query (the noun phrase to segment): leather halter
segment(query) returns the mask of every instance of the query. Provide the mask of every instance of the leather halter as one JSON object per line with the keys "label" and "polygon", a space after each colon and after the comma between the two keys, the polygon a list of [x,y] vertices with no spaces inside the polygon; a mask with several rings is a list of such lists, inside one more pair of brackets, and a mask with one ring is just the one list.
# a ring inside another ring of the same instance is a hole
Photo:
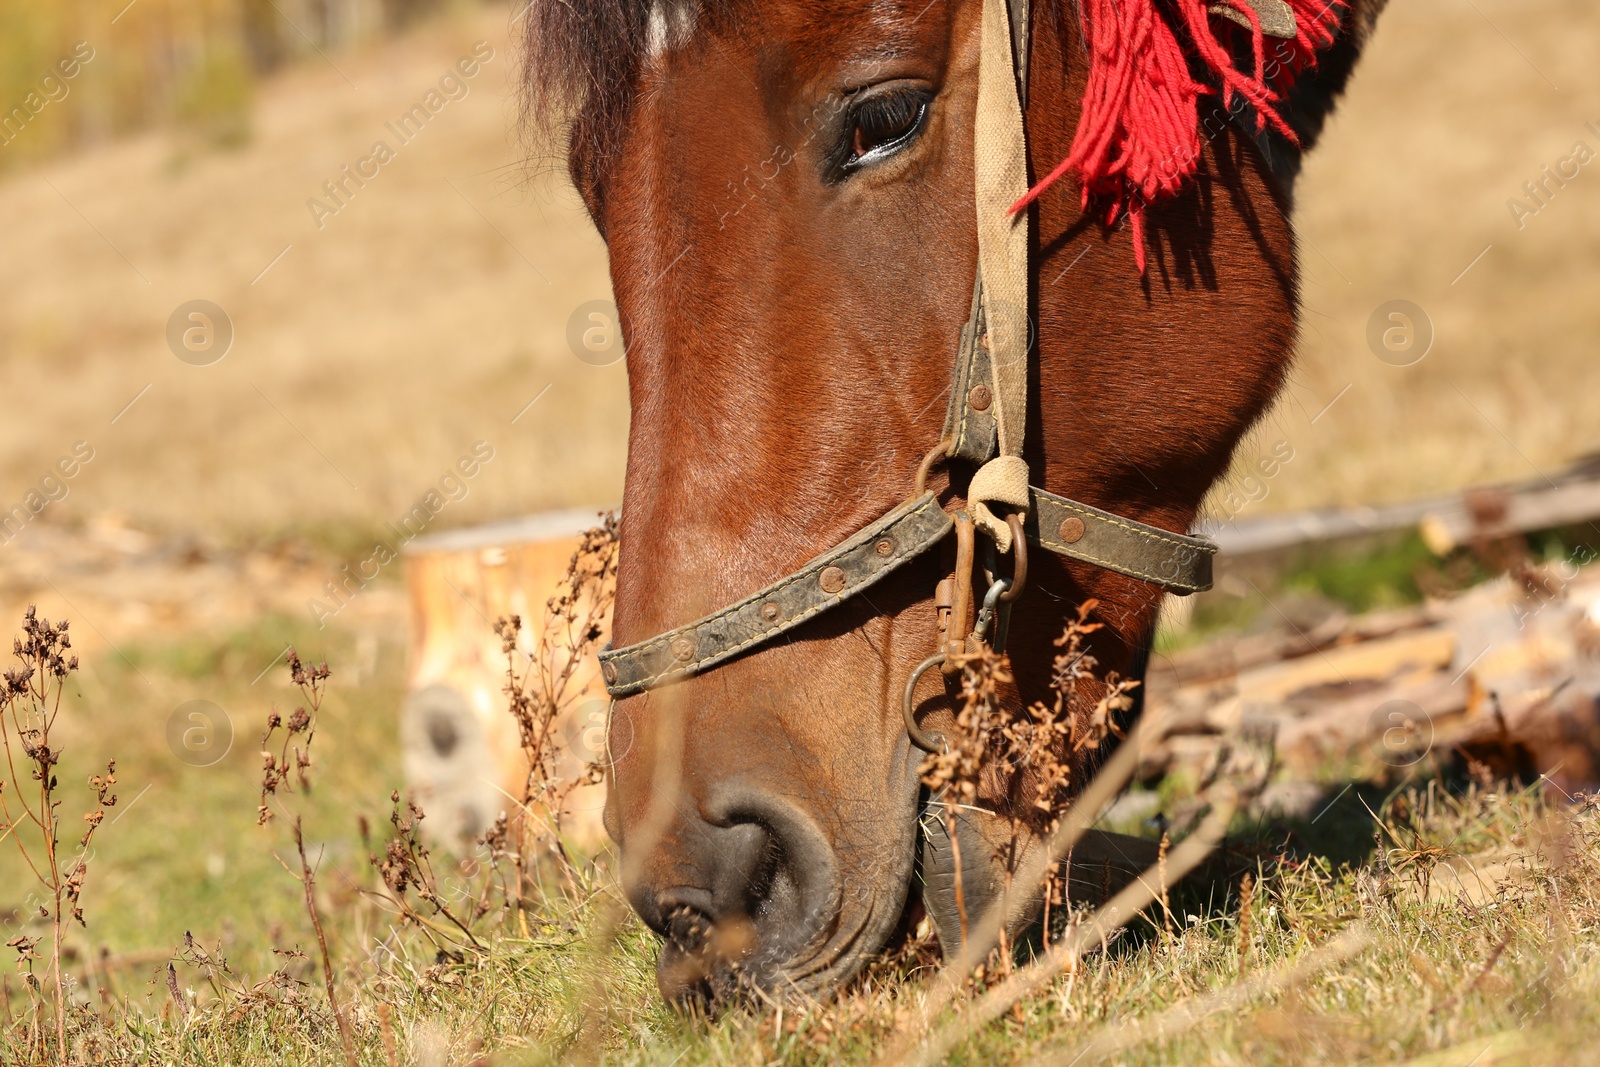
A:
{"label": "leather halter", "polygon": [[[612,698],[631,696],[706,671],[734,657],[764,645],[856,595],[941,543],[957,523],[924,485],[930,464],[943,457],[985,465],[1007,451],[1020,463],[1021,429],[1028,362],[1028,330],[1013,331],[1014,356],[997,355],[989,319],[999,315],[1026,316],[1026,271],[1020,300],[992,298],[995,290],[1015,295],[1015,273],[992,272],[992,246],[980,249],[980,266],[971,312],[961,334],[943,438],[919,470],[914,491],[904,503],[786,577],[714,613],[641,642],[600,653],[603,680]],[[998,502],[1010,506],[1027,541],[1064,557],[1140,579],[1182,596],[1210,588],[1215,545],[1204,539],[1168,531],[1029,486],[1020,497]],[[1008,77],[1013,96],[1002,113],[992,106],[996,81],[980,84],[978,146],[978,201],[980,216],[1004,189],[985,188],[984,150],[1004,134],[1021,146],[1021,108],[1027,82],[1028,0],[986,0],[982,62]],[[930,747],[907,713],[907,728],[919,746]],[[1002,579],[991,586],[991,602],[1010,589]],[[912,685],[942,654],[925,661],[912,676]],[[967,546],[971,545],[971,524],[962,513]],[[995,322],[996,337],[1011,324]],[[1012,421],[1002,431],[997,414]],[[1026,214],[1017,222],[1026,238]]]}

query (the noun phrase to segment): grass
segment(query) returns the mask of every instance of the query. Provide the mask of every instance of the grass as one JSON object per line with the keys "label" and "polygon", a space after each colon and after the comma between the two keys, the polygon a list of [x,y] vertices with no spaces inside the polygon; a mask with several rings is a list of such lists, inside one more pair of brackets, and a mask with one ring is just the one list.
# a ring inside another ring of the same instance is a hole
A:
{"label": "grass", "polygon": [[[774,1012],[733,1011],[714,1021],[676,1016],[654,994],[655,940],[620,902],[606,854],[583,860],[576,883],[548,893],[526,927],[485,918],[486,951],[445,957],[379,904],[356,818],[382,828],[401,772],[389,717],[401,694],[390,685],[349,679],[354,637],[333,627],[318,634],[287,618],[229,635],[218,658],[208,642],[154,642],[95,659],[76,678],[62,716],[62,790],[70,820],[84,776],[115,753],[122,800],[98,834],[84,899],[89,925],[71,936],[68,968],[79,978],[79,1058],[109,1062],[325,1064],[343,1062],[285,825],[256,826],[259,730],[268,709],[294,706],[282,664],[250,683],[285,638],[329,658],[336,668],[318,730],[312,790],[291,800],[302,811],[336,978],[362,1063],[869,1063],[912,1021],[932,963],[917,945],[882,963],[835,1004]],[[1010,1063],[1059,1054],[1066,1063],[1089,1041],[1132,1041],[1166,1011],[1204,1009],[1210,997],[1311,953],[1348,928],[1368,931],[1371,946],[1290,986],[1281,980],[1174,1033],[1085,1056],[1138,1064],[1468,1061],[1489,1047],[1498,1062],[1579,1063],[1600,1028],[1600,814],[1593,801],[1572,806],[1531,789],[1464,779],[1356,784],[1329,777],[1330,806],[1312,819],[1237,818],[1228,838],[1226,871],[1178,889],[1170,929],[1156,908],[1110,945],[952,1053],[951,1063]],[[213,767],[174,762],[161,727],[174,702],[203,691],[235,720],[234,749]],[[1476,863],[1490,889],[1459,896],[1441,888],[1463,881],[1451,869]],[[8,935],[34,927],[12,890],[6,890]],[[392,634],[380,647],[378,678],[397,676],[399,643]],[[1525,862],[1525,873],[1495,889],[1492,865]],[[466,882],[462,869],[441,860],[445,895]],[[10,1018],[22,1017],[23,988],[8,978]],[[8,854],[0,863],[0,886],[20,886]],[[1240,910],[1240,874],[1254,878],[1248,910]],[[1161,787],[1169,806],[1189,790],[1177,782]],[[183,947],[189,933],[205,955]]]}
{"label": "grass", "polygon": [[[363,859],[356,823],[359,814],[381,824],[389,790],[403,785],[398,751],[390,724],[402,695],[403,649],[393,640],[381,644],[374,677],[355,683],[356,635],[340,630],[317,631],[301,618],[273,618],[217,638],[122,645],[123,654],[98,657],[72,679],[60,732],[66,755],[60,769],[69,812],[80,798],[72,790],[109,757],[118,759],[121,806],[108,812],[107,829],[97,840],[86,946],[143,959],[150,950],[171,950],[186,929],[216,937],[245,917],[263,929],[293,921],[298,912],[285,875],[270,852],[284,843],[268,839],[254,827],[261,735],[271,707],[287,714],[294,696],[280,662],[252,685],[252,680],[289,644],[340,666],[348,682],[335,688],[325,709],[327,758],[339,761],[340,772],[316,783],[305,804],[307,836],[346,864]],[[185,701],[199,699],[219,705],[232,725],[232,746],[219,761],[203,767],[182,762],[168,745],[167,721]],[[0,885],[20,884],[10,855],[0,854]],[[2,907],[21,904],[8,893]]]}

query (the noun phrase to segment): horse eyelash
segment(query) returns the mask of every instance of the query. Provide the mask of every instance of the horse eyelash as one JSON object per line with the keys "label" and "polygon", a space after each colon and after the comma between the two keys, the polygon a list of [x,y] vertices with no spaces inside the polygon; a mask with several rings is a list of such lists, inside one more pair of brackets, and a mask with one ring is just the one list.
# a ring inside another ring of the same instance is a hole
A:
{"label": "horse eyelash", "polygon": [[928,102],[919,94],[900,92],[877,97],[867,101],[854,113],[850,133],[853,138],[855,128],[867,117],[881,121],[884,126],[891,128],[905,124],[905,131],[900,135],[871,150],[860,158],[864,159],[880,149],[900,146],[916,134],[920,128]]}
{"label": "horse eyelash", "polygon": [[[925,93],[909,90],[902,90],[869,97],[853,108],[847,110],[839,144],[830,163],[835,180],[842,180],[857,170],[903,147],[917,136],[925,125],[931,101]],[[865,117],[879,120],[887,127],[910,120],[910,124],[902,135],[871,150],[859,158],[851,155],[855,131]]]}

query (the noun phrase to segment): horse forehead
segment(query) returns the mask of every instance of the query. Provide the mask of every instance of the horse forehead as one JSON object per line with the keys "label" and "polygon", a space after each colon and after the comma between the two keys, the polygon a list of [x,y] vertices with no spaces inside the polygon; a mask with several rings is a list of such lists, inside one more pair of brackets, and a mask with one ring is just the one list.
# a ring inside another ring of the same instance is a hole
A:
{"label": "horse forehead", "polygon": [[680,0],[653,0],[648,15],[646,25],[646,55],[649,61],[656,63],[662,60],[670,49],[681,46],[693,36],[696,29],[698,10],[694,5],[685,3]]}
{"label": "horse forehead", "polygon": [[[931,9],[948,7],[960,0],[763,0],[758,4],[736,2],[731,27],[760,46],[794,48],[796,58],[812,57],[823,59],[844,54],[856,36],[860,45],[872,50],[909,46],[911,32]],[[645,57],[648,65],[660,67],[671,53],[695,41],[707,24],[698,4],[684,0],[652,0],[646,20]]]}

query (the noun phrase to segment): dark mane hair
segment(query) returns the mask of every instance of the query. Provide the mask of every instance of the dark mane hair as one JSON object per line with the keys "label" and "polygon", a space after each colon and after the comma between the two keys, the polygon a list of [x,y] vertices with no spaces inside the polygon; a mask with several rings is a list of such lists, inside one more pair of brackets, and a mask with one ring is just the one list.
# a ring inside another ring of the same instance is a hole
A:
{"label": "dark mane hair", "polygon": [[1303,74],[1289,94],[1286,114],[1299,139],[1301,153],[1308,152],[1315,146],[1338,99],[1343,95],[1351,75],[1380,16],[1390,0],[1345,0],[1343,24],[1338,38],[1319,59],[1317,66]]}
{"label": "dark mane hair", "polygon": [[648,55],[652,11],[670,27],[724,17],[738,0],[529,0],[522,36],[523,64],[521,84],[525,118],[533,129],[568,136],[564,147],[571,150],[575,168],[585,159],[590,165],[608,155],[615,135],[626,114],[638,74]]}

